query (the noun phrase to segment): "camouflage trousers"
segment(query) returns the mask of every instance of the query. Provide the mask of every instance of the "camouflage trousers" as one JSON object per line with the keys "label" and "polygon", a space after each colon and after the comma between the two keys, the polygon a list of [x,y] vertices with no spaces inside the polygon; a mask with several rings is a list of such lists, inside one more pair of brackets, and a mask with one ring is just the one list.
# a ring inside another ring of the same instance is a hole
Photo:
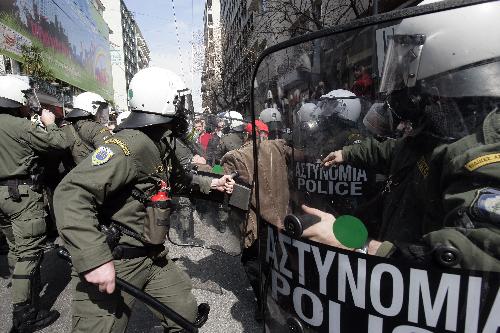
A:
{"label": "camouflage trousers", "polygon": [[[149,258],[134,258],[136,259],[114,260],[115,269],[118,276],[149,294],[173,309],[185,318],[193,322],[196,318],[197,312],[197,307],[195,298],[191,291],[192,285],[188,275],[179,268],[168,258],[162,258],[154,261]],[[124,332],[126,328],[135,300],[132,296],[118,290],[111,295],[99,292],[98,287],[87,282],[73,270],[72,281],[74,294],[72,306],[73,316],[73,325],[72,332],[93,333]],[[166,332],[182,332],[181,328],[168,319],[153,310],[154,314],[161,320]]]}
{"label": "camouflage trousers", "polygon": [[[12,247],[8,245],[10,244],[14,244],[15,240],[11,225],[8,225],[0,221],[0,247],[5,241],[5,246],[10,249]],[[9,250],[7,255],[8,265],[9,271],[13,271],[17,260],[15,254],[14,256],[14,251]]]}
{"label": "camouflage trousers", "polygon": [[43,253],[42,245],[45,243],[45,237],[46,227],[43,194],[32,191],[28,185],[18,185],[19,191],[22,199],[18,202],[13,201],[10,197],[7,186],[0,186],[0,221],[2,230],[5,232],[9,246],[9,264],[15,264],[12,280],[12,300],[14,304],[23,302],[29,300],[31,296],[39,296],[31,294],[39,292],[33,289],[39,287],[36,282],[32,282],[37,278]]}

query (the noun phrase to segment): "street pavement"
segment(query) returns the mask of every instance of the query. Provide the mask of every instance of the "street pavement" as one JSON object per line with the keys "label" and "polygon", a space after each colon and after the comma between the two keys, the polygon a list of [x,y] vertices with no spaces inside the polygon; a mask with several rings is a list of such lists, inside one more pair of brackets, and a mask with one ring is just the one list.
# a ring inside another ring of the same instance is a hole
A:
{"label": "street pavement", "polygon": [[[177,263],[186,270],[193,283],[193,292],[199,303],[204,302],[208,303],[211,308],[209,319],[199,332],[220,332],[228,333],[249,332],[262,332],[262,326],[254,320],[255,304],[253,293],[248,283],[238,255],[233,253],[229,255],[221,251],[198,247],[177,246],[168,242],[170,258],[178,258]],[[57,257],[53,250],[46,253],[42,266],[42,301],[44,306],[53,308],[60,312],[61,316],[54,324],[40,332],[44,333],[63,332],[71,332],[71,313],[70,266]],[[0,256],[0,332],[8,332],[11,326],[11,299],[6,256]],[[137,301],[127,328],[127,333],[138,333],[161,332],[159,322],[146,307]],[[218,240],[227,239],[224,234],[210,233],[214,226],[207,225],[210,230],[206,229],[204,234]],[[195,212],[195,220],[197,225],[201,220]],[[209,242],[204,238],[203,243],[210,246]],[[195,229],[195,234],[199,234],[200,230]],[[220,250],[224,246],[216,246]]]}

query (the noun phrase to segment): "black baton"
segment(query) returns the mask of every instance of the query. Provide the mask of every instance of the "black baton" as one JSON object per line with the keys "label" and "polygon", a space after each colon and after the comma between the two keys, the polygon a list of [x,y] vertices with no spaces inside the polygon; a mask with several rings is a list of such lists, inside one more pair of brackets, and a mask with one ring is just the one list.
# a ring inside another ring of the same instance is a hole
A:
{"label": "black baton", "polygon": [[[187,331],[193,333],[197,333],[199,329],[195,325],[183,317],[175,311],[166,305],[162,303],[155,298],[117,276],[115,278],[116,284],[121,290],[138,299],[145,304],[149,306],[159,312],[166,317],[170,319],[177,324]],[[63,247],[58,247],[57,252],[58,256],[66,261],[71,262],[71,256],[67,250]]]}

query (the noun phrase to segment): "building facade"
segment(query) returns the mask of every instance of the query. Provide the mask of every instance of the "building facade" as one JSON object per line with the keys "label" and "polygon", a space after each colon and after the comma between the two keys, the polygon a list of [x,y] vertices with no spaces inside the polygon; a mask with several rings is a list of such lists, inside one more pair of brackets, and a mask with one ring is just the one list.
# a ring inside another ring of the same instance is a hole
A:
{"label": "building facade", "polygon": [[94,91],[110,101],[113,97],[108,35],[109,29],[102,18],[103,6],[100,0],[78,0],[59,4],[49,0],[37,0],[29,2],[4,1],[0,2],[0,33],[3,37],[0,41],[0,74],[22,75],[25,79],[35,83],[38,99],[42,107],[49,109],[55,113],[57,117],[64,117],[65,105],[72,103],[72,97],[84,91]]}
{"label": "building facade", "polygon": [[150,52],[146,42],[132,14],[127,8],[123,0],[102,0],[105,7],[103,16],[110,29],[110,36],[109,34],[113,82],[115,107],[122,111],[128,110],[128,101],[127,94],[130,82],[137,71],[148,66],[150,59]]}
{"label": "building facade", "polygon": [[[250,106],[251,83],[252,69],[259,55],[264,49],[276,44],[301,35],[351,21],[355,19],[399,8],[415,5],[419,0],[317,0],[313,1],[293,0],[220,0],[222,43],[222,69],[221,80],[223,84],[222,93],[227,101],[228,107],[246,114]],[[277,71],[284,67],[292,67],[291,60],[299,65],[306,58],[304,54],[299,53],[291,57],[285,57],[273,59]],[[365,50],[359,50],[351,59],[349,66],[362,65],[371,71],[374,64],[369,63]],[[367,44],[367,48],[373,47]],[[312,64],[301,64],[310,66]]]}
{"label": "building facade", "polygon": [[223,89],[222,93],[228,109],[233,109],[245,115],[249,112],[250,106],[250,91],[249,84],[251,80],[252,71],[252,65],[257,58],[260,50],[257,40],[254,33],[255,29],[255,14],[253,1],[247,0],[221,0],[220,12],[221,20],[221,30],[222,48],[224,51],[222,57],[222,72],[221,79],[223,83]]}
{"label": "building facade", "polygon": [[206,112],[215,113],[222,111],[221,102],[217,100],[221,98],[218,94],[221,84],[222,54],[220,14],[220,0],[206,0],[204,12],[204,36],[203,41],[205,53],[204,54],[204,60],[202,76],[202,107]]}

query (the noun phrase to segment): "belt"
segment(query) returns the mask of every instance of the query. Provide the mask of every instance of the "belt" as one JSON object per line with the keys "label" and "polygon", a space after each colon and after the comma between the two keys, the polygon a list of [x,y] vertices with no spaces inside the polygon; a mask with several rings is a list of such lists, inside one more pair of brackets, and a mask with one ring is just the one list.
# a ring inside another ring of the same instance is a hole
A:
{"label": "belt", "polygon": [[22,179],[12,178],[13,179],[0,180],[0,186],[11,186],[26,185],[30,185],[30,186],[34,185],[34,181],[30,178],[26,178]]}
{"label": "belt", "polygon": [[115,260],[126,259],[131,259],[143,257],[148,257],[152,258],[157,256],[165,250],[165,246],[161,244],[161,245],[138,247],[122,245],[117,245],[112,251],[112,255]]}

